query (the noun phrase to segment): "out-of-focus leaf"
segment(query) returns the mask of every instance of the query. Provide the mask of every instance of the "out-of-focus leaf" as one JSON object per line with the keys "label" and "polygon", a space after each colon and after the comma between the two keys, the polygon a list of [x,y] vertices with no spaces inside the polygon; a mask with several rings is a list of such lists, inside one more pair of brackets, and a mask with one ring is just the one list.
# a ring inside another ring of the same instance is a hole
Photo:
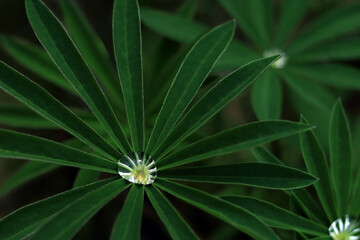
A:
{"label": "out-of-focus leaf", "polygon": [[272,230],[271,230],[260,220],[254,215],[248,211],[244,209],[219,198],[211,195],[202,191],[197,190],[189,187],[168,181],[158,179],[155,183],[156,186],[185,201],[228,223],[247,234],[256,239],[269,240],[275,239],[277,240],[279,239]]}
{"label": "out-of-focus leaf", "polygon": [[346,215],[349,207],[349,201],[351,185],[351,178],[352,174],[351,170],[352,162],[352,149],[351,142],[350,131],[347,119],[343,108],[340,99],[335,104],[330,117],[329,136],[330,164],[330,168],[335,191],[337,203],[336,209],[339,218]]}
{"label": "out-of-focus leaf", "polygon": [[169,179],[189,181],[200,182],[204,182],[226,184],[238,184],[274,189],[290,189],[306,187],[316,182],[317,179],[305,172],[293,168],[271,164],[263,163],[239,163],[241,164],[222,165],[203,167],[194,167],[159,170],[158,176],[164,178]]}
{"label": "out-of-focus leaf", "polygon": [[181,5],[177,12],[177,14],[188,19],[192,19],[195,14],[196,9],[198,4],[198,0],[187,0]]}
{"label": "out-of-focus leaf", "polygon": [[283,165],[283,163],[275,156],[269,151],[265,148],[261,146],[260,146],[252,149],[252,153],[254,154],[256,158],[259,162],[276,164],[281,165]]}
{"label": "out-of-focus leaf", "polygon": [[281,114],[282,100],[282,87],[279,79],[275,72],[271,69],[267,69],[259,78],[254,84],[252,88],[251,99],[252,105],[258,119],[260,120],[279,119]]}
{"label": "out-of-focus leaf", "polygon": [[100,174],[100,172],[86,169],[79,169],[74,182],[73,186],[74,188],[77,187],[83,186],[96,181],[98,178]]}

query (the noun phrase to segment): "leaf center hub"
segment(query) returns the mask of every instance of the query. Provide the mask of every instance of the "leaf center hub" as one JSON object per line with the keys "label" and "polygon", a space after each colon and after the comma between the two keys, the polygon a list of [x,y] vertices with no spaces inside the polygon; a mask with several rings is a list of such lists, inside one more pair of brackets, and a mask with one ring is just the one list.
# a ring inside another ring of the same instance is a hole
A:
{"label": "leaf center hub", "polygon": [[[272,67],[279,69],[280,69],[284,68],[287,62],[287,58],[286,55],[284,55],[282,56],[272,64]],[[281,54],[283,53],[280,49],[274,48],[276,49],[271,49],[267,50],[263,53],[263,57],[269,57]]]}
{"label": "leaf center hub", "polygon": [[330,225],[329,230],[329,234],[333,240],[359,240],[360,238],[360,225],[357,221],[350,219],[349,215],[345,215],[345,219],[340,218],[336,220]]}

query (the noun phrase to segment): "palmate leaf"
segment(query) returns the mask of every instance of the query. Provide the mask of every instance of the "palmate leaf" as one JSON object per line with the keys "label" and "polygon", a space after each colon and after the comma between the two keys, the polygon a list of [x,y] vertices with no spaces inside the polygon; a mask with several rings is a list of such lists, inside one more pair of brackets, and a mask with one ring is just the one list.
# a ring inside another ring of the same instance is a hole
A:
{"label": "palmate leaf", "polygon": [[123,179],[113,179],[108,183],[98,188],[88,192],[68,205],[67,207],[57,212],[52,218],[45,222],[35,234],[31,236],[32,240],[54,239],[61,240],[71,239],[85,224],[95,213],[114,197],[131,185]]}
{"label": "palmate leaf", "polygon": [[189,240],[196,239],[200,239],[193,231],[191,228],[180,215],[177,211],[165,197],[158,189],[158,188],[154,186],[150,186],[145,188],[148,197],[157,213],[169,232],[172,238],[176,240],[189,239]]}
{"label": "palmate leaf", "polygon": [[68,206],[84,195],[105,185],[114,181],[116,179],[107,179],[82,187],[73,189],[48,198],[31,204],[26,206],[19,209],[13,213],[0,220],[0,238],[2,239],[11,240],[22,239],[27,236],[33,232],[41,225],[51,219],[55,214]]}
{"label": "palmate leaf", "polygon": [[124,97],[127,114],[127,117],[133,144],[134,151],[143,151],[145,139],[144,132],[144,115],[142,63],[142,48],[140,24],[139,9],[138,2],[131,0],[115,0],[114,9],[113,34],[115,55],[117,63],[119,75]]}
{"label": "palmate leaf", "polygon": [[334,106],[330,117],[329,136],[330,162],[330,168],[336,196],[337,210],[338,217],[342,217],[347,213],[350,194],[351,184],[351,176],[352,174],[351,169],[352,163],[351,140],[349,127],[347,119],[343,108],[340,100],[338,100]]}
{"label": "palmate leaf", "polygon": [[69,34],[82,55],[99,80],[105,86],[105,90],[110,93],[115,103],[121,102],[121,87],[116,75],[116,72],[111,61],[108,53],[101,39],[97,35],[93,28],[90,26],[85,17],[72,0],[61,0],[60,4],[64,18],[64,21]]}
{"label": "palmate leaf", "polygon": [[284,229],[295,230],[305,233],[315,235],[324,235],[328,233],[328,229],[324,226],[300,216],[293,213],[285,209],[279,207],[269,202],[268,202],[254,198],[242,196],[225,196],[221,198],[233,203],[251,212],[257,216],[267,224],[273,227],[278,228]]}
{"label": "palmate leaf", "polygon": [[197,190],[186,186],[175,183],[169,181],[158,179],[154,184],[158,187],[171,194],[187,202],[224,221],[251,236],[256,239],[265,239],[263,240],[279,239],[265,224],[254,215],[248,211],[242,208],[216,197],[202,191]]}
{"label": "palmate leaf", "polygon": [[121,154],[108,143],[97,133],[72,112],[52,96],[44,89],[16,71],[0,61],[0,87],[8,93],[27,105],[35,111],[56,124],[93,148],[100,152],[104,155],[112,159],[121,157]]}
{"label": "palmate leaf", "polygon": [[109,134],[120,149],[124,152],[130,152],[130,147],[121,127],[110,105],[88,66],[63,27],[56,17],[50,11],[40,0],[26,0],[26,11],[31,25],[40,41],[60,70],[63,74],[77,91]]}
{"label": "palmate leaf", "polygon": [[177,166],[224,154],[238,151],[242,149],[254,147],[274,140],[311,129],[311,126],[294,122],[286,121],[261,121],[247,124],[224,131],[196,142],[184,148],[157,161],[157,166],[161,169]]}
{"label": "palmate leaf", "polygon": [[45,139],[33,136],[6,130],[0,130],[0,156],[8,158],[17,158],[58,164],[62,165],[78,167],[90,169],[98,171],[103,171],[111,173],[117,173],[117,165],[111,161],[94,155],[89,154],[73,148]]}
{"label": "palmate leaf", "polygon": [[306,187],[317,181],[316,178],[302,171],[292,168],[272,164],[260,163],[239,163],[241,164],[220,165],[205,167],[193,167],[159,170],[158,177],[169,179],[178,180],[201,182],[228,184],[241,184],[243,185],[260,187],[272,189],[290,189]]}
{"label": "palmate leaf", "polygon": [[233,99],[255,80],[263,70],[267,68],[271,63],[277,59],[277,56],[254,61],[241,67],[222,79],[197,102],[174,127],[169,134],[154,152],[152,155],[154,159],[160,158],[170,151],[174,147],[199,128],[209,119],[223,108]]}
{"label": "palmate leaf", "polygon": [[154,149],[158,146],[167,135],[177,121],[190,103],[196,93],[205,79],[208,75],[216,62],[228,46],[234,34],[234,22],[232,21],[215,28],[202,36],[194,45],[182,63],[174,80],[168,92],[160,111],[151,134],[146,151],[150,154],[152,154]]}
{"label": "palmate leaf", "polygon": [[[316,190],[320,200],[330,221],[336,219],[335,204],[335,199],[334,195],[332,182],[330,177],[330,173],[327,161],[323,150],[320,144],[313,131],[313,130],[300,134],[300,139],[301,147],[304,159],[309,173],[321,179],[321,181],[318,181],[314,186]],[[307,123],[304,117],[301,118],[302,122]]]}
{"label": "palmate leaf", "polygon": [[66,80],[48,55],[45,50],[38,46],[17,38],[0,35],[0,41],[7,53],[18,62],[26,68],[42,77],[45,80],[71,93],[75,93],[74,89]]}
{"label": "palmate leaf", "polygon": [[135,240],[140,239],[141,221],[144,193],[144,187],[140,185],[133,185],[118,217],[112,231],[111,240],[123,239],[126,240]]}

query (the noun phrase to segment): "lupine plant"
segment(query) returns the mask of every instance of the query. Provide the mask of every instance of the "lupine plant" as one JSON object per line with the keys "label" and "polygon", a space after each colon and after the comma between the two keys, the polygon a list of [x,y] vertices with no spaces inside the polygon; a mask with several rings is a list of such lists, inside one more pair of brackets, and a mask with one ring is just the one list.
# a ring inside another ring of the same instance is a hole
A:
{"label": "lupine plant", "polygon": [[[260,121],[232,128],[180,147],[181,143],[234,98],[281,56],[274,56],[254,61],[237,69],[223,78],[190,107],[195,95],[219,58],[229,45],[234,33],[234,20],[209,30],[195,42],[183,60],[174,78],[148,137],[145,131],[144,96],[142,61],[142,43],[138,2],[133,0],[115,0],[113,16],[113,35],[116,63],[125,107],[123,111],[112,106],[113,100],[108,100],[95,76],[99,71],[89,67],[97,64],[87,62],[60,22],[40,0],[26,0],[26,12],[31,25],[39,40],[68,83],[86,104],[98,123],[96,128],[91,126],[40,86],[5,63],[0,62],[0,87],[41,116],[65,130],[91,148],[91,153],[43,138],[8,130],[0,130],[0,157],[16,158],[82,168],[111,174],[115,176],[81,186],[23,207],[0,220],[0,239],[70,239],[108,202],[126,189],[130,189],[124,204],[114,224],[110,239],[139,239],[144,198],[146,194],[159,217],[173,239],[200,239],[162,192],[166,192],[222,220],[255,239],[280,239],[261,218],[247,209],[195,188],[170,181],[175,180],[224,184],[236,184],[275,189],[294,189],[310,186],[318,179],[305,172],[289,167],[265,163],[244,163],[210,166],[176,167],[266,143],[287,136],[311,130],[312,126],[308,124],[288,121]],[[126,132],[118,119],[126,115]]]}
{"label": "lupine plant", "polygon": [[[261,214],[275,227],[287,226],[290,222],[295,222],[297,218],[307,219],[307,221],[312,221],[312,225],[305,227],[304,223],[301,227],[293,228],[298,234],[296,239],[339,240],[355,240],[360,239],[360,195],[360,173],[359,169],[353,170],[352,166],[356,166],[352,159],[352,150],[349,124],[340,100],[338,100],[333,107],[330,119],[329,128],[329,142],[330,150],[329,154],[330,158],[328,162],[325,152],[320,144],[318,139],[313,130],[300,134],[300,139],[303,157],[308,171],[321,180],[314,184],[317,198],[305,189],[291,191],[290,193],[294,200],[294,205],[301,209],[293,208],[294,212],[289,211],[271,204],[246,197],[232,196],[224,198],[240,206],[252,206],[254,214]],[[280,160],[266,149],[262,147],[252,149],[259,162],[283,165]],[[303,116],[301,122],[307,122]],[[303,213],[306,217],[305,218],[298,215]],[[312,226],[311,231],[309,226]]]}
{"label": "lupine plant", "polygon": [[[252,87],[251,98],[253,109],[259,119],[278,119],[281,115],[284,97],[289,98],[296,113],[306,113],[314,124],[324,124],[330,113],[332,105],[336,98],[333,89],[338,94],[342,90],[349,90],[360,89],[360,71],[340,61],[358,59],[360,55],[360,42],[357,33],[360,27],[360,4],[356,3],[338,7],[313,18],[305,24],[301,22],[309,13],[308,8],[312,1],[285,0],[281,1],[263,0],[217,0],[230,16],[236,19],[238,27],[247,38],[243,42],[235,39],[214,68],[215,71],[233,69],[237,64],[241,64],[263,56],[269,56],[281,53],[286,53],[271,66]],[[190,43],[196,40],[209,27],[202,23],[191,20],[180,15],[172,14],[149,8],[142,8],[142,19],[145,24],[156,32],[171,39],[184,43]],[[208,4],[216,4],[209,0]],[[323,114],[318,114],[320,110]]]}

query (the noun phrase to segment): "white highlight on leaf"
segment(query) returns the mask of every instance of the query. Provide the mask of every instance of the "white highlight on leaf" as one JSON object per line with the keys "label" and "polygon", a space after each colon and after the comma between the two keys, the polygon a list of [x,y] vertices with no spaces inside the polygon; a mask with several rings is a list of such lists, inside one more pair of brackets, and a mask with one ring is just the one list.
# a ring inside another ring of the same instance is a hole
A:
{"label": "white highlight on leaf", "polygon": [[340,218],[336,220],[330,225],[329,230],[329,234],[333,240],[359,240],[360,238],[360,223],[355,220],[351,220],[349,215],[345,215],[345,219]]}
{"label": "white highlight on leaf", "polygon": [[275,48],[276,49],[270,49],[265,51],[263,54],[264,57],[270,57],[275,55],[284,54],[279,59],[275,61],[272,65],[274,68],[278,68],[279,69],[284,68],[287,62],[287,58],[285,54],[279,49]]}

